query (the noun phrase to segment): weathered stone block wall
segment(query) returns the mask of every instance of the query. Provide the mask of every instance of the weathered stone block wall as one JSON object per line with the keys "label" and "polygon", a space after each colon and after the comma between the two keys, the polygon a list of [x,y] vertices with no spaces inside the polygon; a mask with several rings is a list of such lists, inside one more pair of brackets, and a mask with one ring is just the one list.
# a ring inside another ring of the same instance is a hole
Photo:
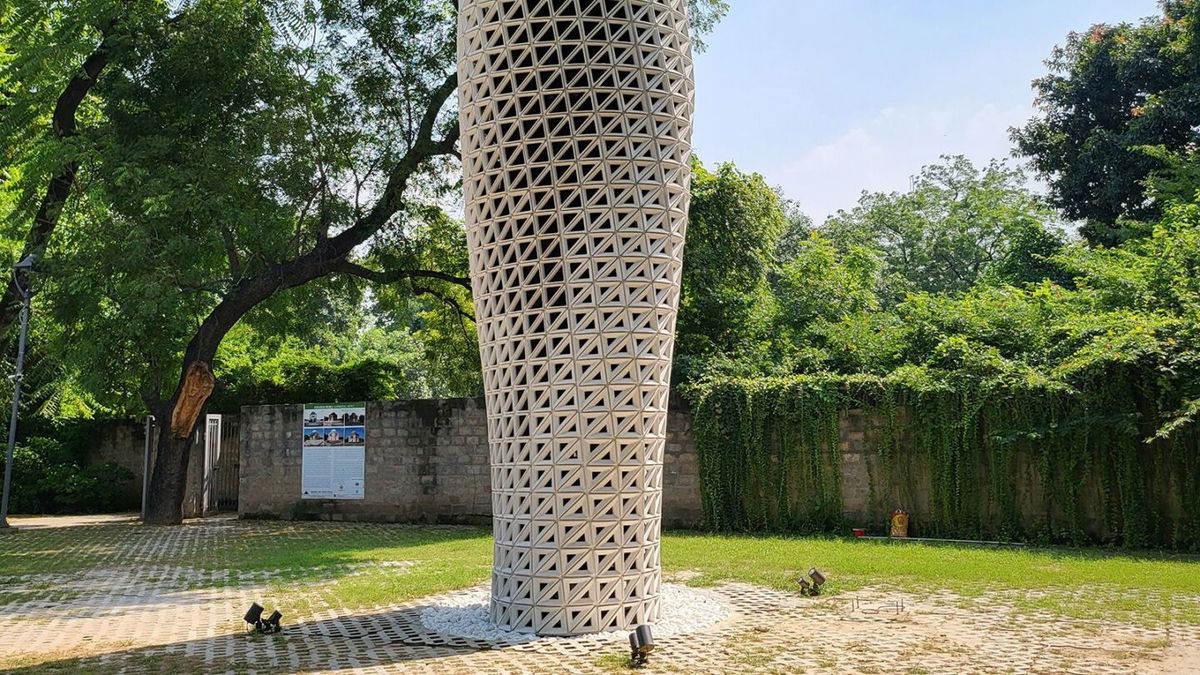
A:
{"label": "weathered stone block wall", "polygon": [[[238,515],[254,517],[449,523],[490,523],[491,507],[486,414],[482,398],[368,403],[365,460],[365,500],[301,500],[301,404],[244,407],[241,412],[241,458]],[[697,525],[702,517],[695,441],[684,402],[672,398],[664,465],[664,523],[670,526]]]}
{"label": "weathered stone block wall", "polygon": [[[892,509],[905,508],[910,516],[910,533],[920,536],[928,533],[922,529],[931,519],[932,471],[927,459],[915,449],[911,438],[900,437],[892,463],[893,469],[889,476],[881,457],[879,432],[883,425],[878,418],[861,410],[842,412],[840,419],[840,457],[842,476],[843,511],[847,524],[866,527],[883,533]],[[1014,474],[1007,479],[1011,486],[1013,502],[1022,527],[1034,528],[1050,519],[1061,519],[1064,515],[1056,510],[1048,513],[1039,458],[1019,449],[1012,454]],[[1099,541],[1107,540],[1113,535],[1105,513],[1103,487],[1094,475],[1089,475],[1079,487],[1078,522],[1083,532]],[[998,522],[1003,516],[989,489],[991,459],[985,452],[981,458],[978,504],[980,517],[984,522]],[[1169,489],[1150,490],[1151,506],[1164,523],[1179,518],[1180,510],[1170,499]],[[1158,463],[1152,484],[1167,487],[1174,478]],[[900,409],[902,424],[909,424],[907,409]]]}
{"label": "weathered stone block wall", "polygon": [[704,518],[700,490],[699,463],[690,410],[682,397],[673,393],[670,399],[667,426],[667,437],[664,454],[663,489],[663,526],[668,527],[698,526]]}
{"label": "weathered stone block wall", "polygon": [[131,471],[136,478],[122,486],[124,500],[131,505],[140,505],[142,487],[145,440],[145,431],[144,422],[137,420],[106,420],[91,424],[92,433],[86,435],[93,441],[87,446],[86,462],[91,465],[113,462]]}
{"label": "weathered stone block wall", "polygon": [[447,522],[487,521],[490,511],[485,414],[481,401],[474,398],[436,401],[374,402],[367,403],[365,458],[365,498],[361,500],[301,500],[302,463],[301,428],[302,404],[243,407],[241,415],[241,458],[238,514],[244,517],[321,518],[340,520]]}
{"label": "weathered stone block wall", "polygon": [[[129,470],[134,474],[134,478],[121,486],[128,508],[135,509],[140,508],[142,493],[146,431],[144,419],[113,419],[88,421],[88,433],[82,436],[87,439],[86,454],[86,463],[90,465],[113,462]],[[201,516],[201,489],[203,466],[203,442],[202,433],[198,432],[193,435],[193,446],[189,456],[188,475],[182,514],[187,518]],[[157,431],[152,429],[152,445],[157,439]]]}
{"label": "weathered stone block wall", "polygon": [[[307,518],[445,523],[488,523],[491,512],[486,415],[482,398],[433,401],[373,402],[367,405],[366,499],[359,501],[300,500],[302,405],[274,405],[242,408],[241,424],[240,516],[247,517]],[[850,410],[841,414],[839,447],[828,449],[823,460],[840,466],[843,515],[848,524],[882,531],[893,508],[902,507],[909,511],[915,536],[930,520],[930,466],[905,438],[900,440],[891,475],[886,474],[879,452],[879,420],[861,410]],[[663,523],[669,527],[698,526],[703,520],[698,457],[690,409],[680,396],[671,396],[663,476]],[[1017,474],[1013,481],[1015,504],[1024,523],[1045,522],[1045,502],[1036,460],[1018,453],[1014,458]],[[1080,519],[1086,531],[1101,540],[1107,535],[1099,484],[1090,480],[1080,494]],[[983,490],[980,506],[982,519],[1001,517]],[[793,498],[798,504],[811,496],[796,493]]]}

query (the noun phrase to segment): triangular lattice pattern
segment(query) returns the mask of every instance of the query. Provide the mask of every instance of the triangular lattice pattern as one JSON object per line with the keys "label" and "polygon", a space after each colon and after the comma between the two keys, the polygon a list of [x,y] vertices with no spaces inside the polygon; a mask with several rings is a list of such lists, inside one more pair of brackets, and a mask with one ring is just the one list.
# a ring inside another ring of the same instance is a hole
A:
{"label": "triangular lattice pattern", "polygon": [[488,409],[495,546],[491,617],[500,626],[547,635],[568,635],[626,628],[658,618],[662,466],[671,360],[689,196],[693,81],[684,0],[461,0],[459,29],[460,117],[470,260]]}

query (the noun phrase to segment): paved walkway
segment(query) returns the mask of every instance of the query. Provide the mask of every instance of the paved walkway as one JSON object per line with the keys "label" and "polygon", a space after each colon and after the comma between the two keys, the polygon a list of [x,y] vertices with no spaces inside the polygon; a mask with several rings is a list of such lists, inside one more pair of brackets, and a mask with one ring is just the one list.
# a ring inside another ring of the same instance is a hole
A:
{"label": "paved walkway", "polygon": [[[404,560],[342,565],[323,571],[325,579],[296,585],[282,570],[243,573],[225,568],[189,564],[203,553],[331,537],[349,531],[385,546],[397,528],[382,525],[255,523],[215,519],[171,528],[150,528],[123,521],[34,530],[0,539],[0,551],[20,573],[0,576],[0,668],[16,672],[250,672],[599,673],[623,671],[627,644],[622,639],[540,640],[515,645],[434,634],[421,624],[422,601],[350,610],[321,590],[334,580],[384,567],[402,581],[408,567]],[[874,590],[817,599],[741,584],[730,584],[713,589],[734,611],[728,619],[701,632],[660,638],[646,672],[715,673],[733,672],[888,673],[1200,673],[1200,630],[1195,626],[1138,627],[1109,621],[1075,621],[1018,611],[1002,592],[972,600],[944,593],[921,596]],[[309,607],[298,616],[285,618],[285,632],[272,636],[247,635],[239,616],[256,599],[269,607]]]}

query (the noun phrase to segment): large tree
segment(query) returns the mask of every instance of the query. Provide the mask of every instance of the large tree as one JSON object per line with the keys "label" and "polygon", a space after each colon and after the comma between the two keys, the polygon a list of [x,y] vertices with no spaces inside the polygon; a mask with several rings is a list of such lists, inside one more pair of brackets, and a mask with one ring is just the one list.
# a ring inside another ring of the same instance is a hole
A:
{"label": "large tree", "polygon": [[[80,0],[68,7],[65,3],[18,0],[0,8],[0,134],[6,141],[0,152],[0,191],[8,201],[0,199],[6,237],[16,247],[12,259],[44,255],[77,181],[85,152],[79,139],[79,119],[94,86],[110,62],[130,57],[131,34],[163,22],[166,9],[159,0]],[[28,285],[27,272],[7,276],[0,307],[0,336],[7,334],[20,308],[19,285]]]}
{"label": "large tree", "polygon": [[[55,217],[49,228],[31,209],[28,233],[46,253],[42,300],[55,312],[57,341],[82,378],[112,394],[141,397],[162,422],[147,512],[149,523],[179,522],[191,434],[215,386],[214,366],[224,338],[240,322],[273,324],[276,330],[303,323],[330,296],[355,292],[348,279],[401,285],[398,301],[420,295],[441,312],[423,312],[426,324],[442,335],[468,335],[470,316],[461,228],[450,227],[439,205],[453,202],[457,127],[453,112],[455,3],[450,0],[203,0],[169,3],[156,0],[90,0],[85,18],[73,14],[77,4],[29,2],[3,17],[5,35],[50,26],[93,48],[73,50],[86,63],[96,51],[110,53],[102,69],[83,70],[87,86],[74,105],[89,107],[89,125],[76,137],[50,136],[60,172],[31,169],[33,161],[16,151],[4,161],[31,181],[45,173]],[[721,1],[693,1],[698,26],[711,25],[725,10]],[[44,81],[62,77],[70,90],[79,73],[65,58]],[[20,79],[7,66],[0,75],[6,97]],[[31,104],[28,128],[36,130],[45,115]]]}
{"label": "large tree", "polygon": [[[128,39],[126,62],[112,63],[90,90],[97,98],[94,122],[69,149],[79,153],[90,179],[73,181],[79,201],[59,222],[43,267],[44,300],[58,320],[63,356],[93,366],[81,374],[96,386],[137,392],[162,423],[147,512],[148,522],[169,523],[180,520],[190,436],[214,388],[214,361],[223,340],[240,320],[269,320],[277,314],[307,316],[325,294],[346,291],[337,276],[406,283],[409,292],[430,294],[466,313],[465,267],[440,269],[411,243],[424,237],[438,219],[438,188],[447,184],[458,132],[449,102],[456,89],[452,2],[299,3],[246,0],[199,0],[172,12],[159,4],[157,22],[146,21]],[[325,280],[309,294],[287,292],[314,280]]]}
{"label": "large tree", "polygon": [[1052,201],[1069,219],[1084,221],[1082,232],[1091,243],[1110,246],[1147,229],[1135,221],[1152,221],[1162,206],[1146,192],[1145,179],[1164,165],[1160,155],[1145,152],[1144,146],[1158,146],[1169,151],[1179,151],[1200,142],[1200,3],[1195,0],[1162,0],[1162,16],[1149,18],[1138,24],[1097,25],[1084,32],[1069,34],[1065,45],[1055,48],[1047,62],[1050,73],[1034,82],[1038,116],[1011,133],[1019,152],[1027,157],[1050,185]]}

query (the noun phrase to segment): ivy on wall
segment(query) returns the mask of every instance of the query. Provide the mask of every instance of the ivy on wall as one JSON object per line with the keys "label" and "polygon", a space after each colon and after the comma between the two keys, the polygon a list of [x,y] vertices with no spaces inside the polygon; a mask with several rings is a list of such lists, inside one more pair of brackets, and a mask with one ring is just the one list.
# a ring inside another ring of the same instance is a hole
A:
{"label": "ivy on wall", "polygon": [[871,460],[871,505],[881,526],[896,506],[914,511],[914,532],[920,536],[1037,541],[1048,543],[1115,543],[1130,547],[1200,548],[1200,435],[1194,426],[1176,431],[1169,439],[1150,439],[1156,418],[1153,388],[1116,372],[1083,393],[1048,382],[934,382],[902,373],[889,376],[806,375],[778,378],[711,380],[685,390],[692,403],[699,455],[702,495],[708,526],[721,530],[839,532],[843,529],[841,421],[854,410],[862,410]]}

